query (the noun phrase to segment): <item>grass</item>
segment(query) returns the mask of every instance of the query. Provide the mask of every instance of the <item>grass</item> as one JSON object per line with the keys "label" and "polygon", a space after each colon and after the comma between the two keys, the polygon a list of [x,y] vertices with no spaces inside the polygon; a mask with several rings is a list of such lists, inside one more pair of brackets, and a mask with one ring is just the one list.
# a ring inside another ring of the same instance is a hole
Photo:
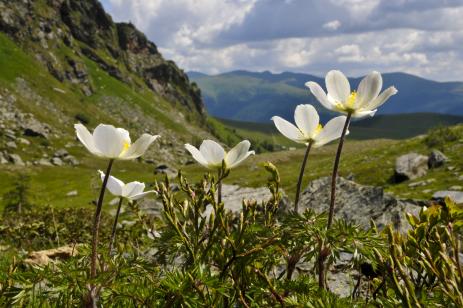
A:
{"label": "grass", "polygon": [[[425,155],[429,154],[430,150],[424,143],[421,137],[403,141],[382,139],[372,140],[347,140],[341,160],[340,171],[341,176],[353,175],[356,182],[366,185],[382,186],[386,191],[403,198],[429,199],[433,192],[439,190],[446,190],[462,181],[457,179],[463,170],[463,161],[461,157],[463,145],[461,140],[446,144],[445,153],[450,159],[448,166],[455,167],[451,171],[444,167],[430,170],[426,176],[415,181],[407,181],[396,185],[390,180],[394,174],[395,159],[399,156],[411,152],[415,152]],[[225,183],[254,187],[263,186],[268,176],[261,165],[265,161],[272,161],[279,169],[281,176],[283,188],[291,199],[294,197],[298,174],[304,153],[303,149],[270,153],[264,153],[251,158],[242,166],[231,172]],[[309,158],[303,183],[303,188],[310,181],[331,174],[337,144],[331,144],[318,149],[314,149]],[[184,168],[185,176],[197,178],[204,170],[195,164]],[[436,180],[424,186],[412,188],[408,186],[411,182],[433,179]],[[463,137],[463,126],[459,126],[454,129]],[[356,130],[352,128],[350,138],[356,134]],[[423,192],[428,189],[431,192]]]}

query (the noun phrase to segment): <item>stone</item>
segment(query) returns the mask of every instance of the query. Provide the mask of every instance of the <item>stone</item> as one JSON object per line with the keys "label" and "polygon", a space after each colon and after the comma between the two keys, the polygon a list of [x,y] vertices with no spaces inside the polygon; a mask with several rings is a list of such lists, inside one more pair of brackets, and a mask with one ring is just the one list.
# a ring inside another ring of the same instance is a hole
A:
{"label": "stone", "polygon": [[452,200],[458,204],[459,204],[463,203],[463,192],[459,191],[438,191],[433,194],[433,199],[436,200],[440,201],[445,199],[447,197],[451,198]]}
{"label": "stone", "polygon": [[[384,193],[383,188],[379,187],[362,185],[339,177],[336,183],[336,196],[335,217],[344,219],[348,221],[357,223],[366,228],[370,227],[370,220],[373,220],[380,229],[392,223],[395,229],[401,232],[406,232],[409,228],[405,214],[408,212],[418,215],[420,208],[428,203],[422,201],[398,199],[391,195]],[[299,211],[303,212],[306,208],[310,208],[318,212],[328,211],[331,197],[331,177],[323,177],[309,183],[306,189],[302,192],[299,204]]]}
{"label": "stone", "polygon": [[8,161],[4,155],[4,154],[0,152],[0,164],[7,164],[8,162]]}
{"label": "stone", "polygon": [[21,157],[17,154],[9,154],[8,156],[8,160],[13,164],[19,166],[25,166],[25,165]]}
{"label": "stone", "polygon": [[68,151],[64,149],[60,149],[58,150],[54,153],[54,157],[58,157],[61,158],[65,157],[69,155]]}
{"label": "stone", "polygon": [[434,149],[430,154],[428,158],[428,166],[430,169],[435,168],[441,167],[444,163],[448,161],[448,159],[441,151]]}
{"label": "stone", "polygon": [[53,166],[51,162],[48,159],[42,158],[37,161],[36,162],[37,165],[46,166]]}
{"label": "stone", "polygon": [[17,139],[21,144],[26,145],[26,146],[31,144],[30,141],[24,138],[19,138]]}
{"label": "stone", "polygon": [[156,167],[154,171],[155,174],[165,174],[169,177],[167,178],[174,178],[178,175],[178,171],[175,169],[168,166],[164,164],[161,164]]}
{"label": "stone", "polygon": [[402,182],[408,180],[412,180],[423,176],[427,174],[428,168],[428,157],[415,153],[409,153],[401,156],[396,159],[395,169],[395,173],[394,178],[397,183]]}
{"label": "stone", "polygon": [[30,119],[27,123],[23,125],[24,129],[24,134],[25,136],[36,137],[42,137],[48,140],[49,132],[47,128],[47,127],[36,120]]}
{"label": "stone", "polygon": [[55,263],[69,258],[69,257],[78,255],[78,249],[80,245],[69,245],[53,249],[45,250],[30,252],[27,257],[24,261],[25,264],[36,266],[36,265],[43,266],[47,265],[50,263]]}
{"label": "stone", "polygon": [[54,157],[51,159],[51,163],[56,166],[62,166],[64,164],[62,160],[58,157]]}
{"label": "stone", "polygon": [[69,155],[65,156],[62,160],[64,160],[62,161],[73,166],[76,166],[80,164],[80,163],[75,157],[71,155]]}
{"label": "stone", "polygon": [[10,141],[6,143],[6,146],[9,148],[16,149],[17,147],[16,143],[14,141]]}
{"label": "stone", "polygon": [[78,195],[78,191],[76,190],[72,190],[74,191],[70,191],[65,195],[68,197],[74,197]]}
{"label": "stone", "polygon": [[456,185],[452,186],[449,188],[449,190],[458,191],[462,190],[462,186]]}

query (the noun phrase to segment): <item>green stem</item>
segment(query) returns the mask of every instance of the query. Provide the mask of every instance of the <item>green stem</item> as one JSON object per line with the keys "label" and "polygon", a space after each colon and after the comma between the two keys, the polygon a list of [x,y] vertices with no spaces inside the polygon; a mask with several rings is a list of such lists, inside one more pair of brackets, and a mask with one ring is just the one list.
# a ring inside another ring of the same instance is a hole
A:
{"label": "green stem", "polygon": [[217,187],[218,195],[218,199],[217,204],[220,204],[222,201],[222,169],[219,169],[218,172],[218,183],[217,181],[218,189]]}
{"label": "green stem", "polygon": [[298,205],[303,176],[304,174],[305,168],[309,154],[310,151],[312,146],[312,142],[309,142],[306,149],[299,176],[298,180],[296,193],[295,200],[294,210],[297,214],[298,210]]}
{"label": "green stem", "polygon": [[349,126],[352,114],[348,113],[344,127],[342,132],[337,151],[334,165],[333,169],[331,187],[331,196],[329,212],[328,220],[327,225],[327,229],[328,231],[331,227],[332,223],[334,214],[335,201],[336,185],[337,171],[338,173],[339,164],[343,146],[348,127]]}
{"label": "green stem", "polygon": [[109,250],[108,248],[109,254],[111,254],[116,235],[116,229],[118,220],[120,213],[123,200],[123,197],[120,197],[116,214],[112,229],[112,231],[109,246]]}
{"label": "green stem", "polygon": [[[105,192],[107,184],[114,161],[112,158],[109,162],[105,175],[101,189],[95,213],[92,234],[93,232],[92,244],[91,265],[90,278],[93,279],[96,277],[97,271],[96,265],[97,261],[97,251],[99,239],[99,230],[101,219],[102,206]],[[96,306],[97,296],[94,292],[95,290],[95,285],[91,285],[90,295],[94,306]]]}

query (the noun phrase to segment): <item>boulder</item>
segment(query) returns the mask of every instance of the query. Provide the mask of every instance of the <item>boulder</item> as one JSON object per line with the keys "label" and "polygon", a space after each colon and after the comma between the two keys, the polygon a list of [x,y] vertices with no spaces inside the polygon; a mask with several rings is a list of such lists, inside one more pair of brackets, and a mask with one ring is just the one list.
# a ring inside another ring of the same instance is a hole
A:
{"label": "boulder", "polygon": [[443,165],[448,161],[448,159],[443,153],[438,150],[433,149],[428,158],[428,166],[430,169],[435,168],[437,168]]}
{"label": "boulder", "polygon": [[25,166],[25,165],[21,157],[17,154],[8,154],[8,160],[13,164],[19,166]]}
{"label": "boulder", "polygon": [[60,149],[58,150],[54,153],[54,157],[58,157],[61,158],[65,157],[69,155],[68,151],[64,149]]}
{"label": "boulder", "polygon": [[23,125],[24,129],[24,134],[25,136],[36,137],[42,137],[46,139],[48,139],[49,134],[49,130],[47,126],[34,119],[30,119]]}
{"label": "boulder", "polygon": [[174,178],[177,176],[178,172],[177,170],[166,165],[165,164],[161,164],[156,167],[154,171],[155,174],[165,174],[169,177],[167,178]]}
{"label": "boulder", "polygon": [[454,191],[450,190],[448,191],[438,191],[433,194],[433,199],[440,201],[446,199],[444,198],[448,197],[458,204],[463,204],[463,192],[461,191]]}
{"label": "boulder", "polygon": [[[361,185],[352,181],[339,177],[336,183],[336,194],[335,217],[340,218],[357,223],[366,228],[370,226],[370,220],[373,220],[380,229],[388,224],[392,223],[397,231],[405,232],[409,227],[405,216],[406,212],[417,214],[425,202],[412,200],[406,200],[398,199],[391,195],[384,193],[383,188],[379,187]],[[307,207],[319,212],[328,211],[331,197],[331,177],[324,177],[319,179],[312,181],[302,193],[299,205],[299,211],[304,211]]]}
{"label": "boulder", "polygon": [[4,154],[0,152],[0,164],[7,164],[8,162],[8,161],[4,155]]}
{"label": "boulder", "polygon": [[6,146],[9,148],[16,149],[17,147],[16,143],[14,141],[10,141],[6,143]]}
{"label": "boulder", "polygon": [[37,165],[46,166],[53,166],[51,162],[47,159],[46,158],[42,158],[37,161],[36,162]]}
{"label": "boulder", "polygon": [[78,191],[76,190],[72,190],[74,191],[70,191],[65,195],[68,197],[74,197],[78,195]]}
{"label": "boulder", "polygon": [[64,164],[62,160],[58,157],[54,157],[51,159],[51,163],[56,166],[62,166]]}
{"label": "boulder", "polygon": [[394,178],[396,182],[401,182],[418,178],[423,176],[427,174],[428,168],[428,157],[415,153],[408,153],[410,154],[403,155],[397,158],[395,166],[395,173]]}
{"label": "boulder", "polygon": [[64,162],[73,166],[76,166],[80,164],[80,163],[75,157],[71,155],[68,155],[63,158],[62,157],[63,162]]}

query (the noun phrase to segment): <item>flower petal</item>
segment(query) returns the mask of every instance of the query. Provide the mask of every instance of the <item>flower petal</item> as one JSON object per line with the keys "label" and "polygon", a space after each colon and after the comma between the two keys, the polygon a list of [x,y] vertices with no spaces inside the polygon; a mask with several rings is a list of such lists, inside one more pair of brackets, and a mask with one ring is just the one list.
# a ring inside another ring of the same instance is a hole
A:
{"label": "flower petal", "polygon": [[332,102],[328,99],[326,94],[324,90],[322,89],[320,85],[314,82],[308,82],[304,84],[309,88],[311,92],[320,103],[321,105],[330,110],[334,110],[334,106]]}
{"label": "flower petal", "polygon": [[346,102],[351,92],[349,82],[345,75],[341,72],[337,70],[333,70],[327,73],[325,80],[327,90],[329,95],[335,100],[342,103]]}
{"label": "flower petal", "polygon": [[379,107],[387,101],[391,96],[396,94],[398,92],[396,88],[393,86],[391,86],[384,91],[375,99],[363,108],[370,110],[375,109]]}
{"label": "flower petal", "polygon": [[133,143],[128,149],[121,154],[119,158],[124,160],[128,160],[137,158],[143,155],[151,144],[158,138],[161,136],[157,135],[143,134],[140,138]]}
{"label": "flower petal", "polygon": [[251,145],[249,141],[248,140],[244,140],[238,144],[226,154],[225,159],[226,167],[230,169],[233,168],[239,164],[252,154],[254,154],[254,151],[249,151],[250,145]]}
{"label": "flower petal", "polygon": [[[125,186],[124,182],[110,175],[108,179],[107,185],[106,188],[115,196],[122,196],[123,187]],[[101,170],[99,170],[100,176],[102,182],[104,181],[105,175]]]}
{"label": "flower petal", "polygon": [[145,188],[145,184],[137,181],[135,181],[133,182],[128,183],[123,187],[122,192],[122,196],[128,198],[130,198],[135,195],[139,194],[143,192]]}
{"label": "flower petal", "polygon": [[381,74],[378,72],[374,71],[363,78],[359,85],[357,93],[357,97],[354,108],[361,108],[371,103],[379,94],[381,90],[383,84]]}
{"label": "flower petal", "polygon": [[93,137],[85,126],[81,124],[76,124],[74,125],[76,132],[76,134],[78,138],[81,142],[87,149],[89,151],[93,154],[99,156],[101,156],[101,152],[96,148],[94,142]]}
{"label": "flower petal", "polygon": [[111,158],[118,158],[124,148],[124,141],[121,134],[119,132],[114,126],[110,125],[100,124],[95,129],[93,133],[93,137],[96,148],[101,152],[104,157]]}
{"label": "flower petal", "polygon": [[307,142],[299,129],[291,123],[282,118],[278,116],[275,116],[271,118],[279,132],[289,139],[290,139],[298,143],[305,143]]}
{"label": "flower petal", "polygon": [[335,118],[334,118],[328,122],[322,130],[315,138],[314,148],[315,147],[319,147],[324,145],[332,141],[341,137],[343,128],[345,124],[347,117],[345,116],[340,116]]}
{"label": "flower petal", "polygon": [[146,195],[153,194],[153,193],[156,194],[156,191],[152,190],[151,191],[147,191],[136,195],[132,195],[134,196],[130,197],[130,200],[134,200],[132,201],[138,200],[145,197]]}
{"label": "flower petal", "polygon": [[199,150],[195,147],[189,144],[185,144],[185,147],[190,153],[196,161],[207,168],[209,168],[209,164],[208,163]]}
{"label": "flower petal", "polygon": [[124,142],[128,143],[130,146],[131,142],[131,139],[128,131],[122,128],[117,128],[117,130],[121,137]]}
{"label": "flower petal", "polygon": [[199,150],[204,158],[208,163],[209,166],[221,166],[223,161],[225,157],[225,152],[222,146],[220,145],[216,142],[212,140],[204,140],[201,145]]}
{"label": "flower petal", "polygon": [[352,115],[353,118],[358,118],[356,119],[364,118],[368,116],[373,117],[377,111],[377,109],[373,109],[375,110],[363,110],[355,111]]}
{"label": "flower petal", "polygon": [[308,104],[306,105],[298,105],[295,110],[294,116],[295,122],[299,129],[306,137],[311,138],[315,132],[319,124],[319,116],[317,112],[313,106]]}

